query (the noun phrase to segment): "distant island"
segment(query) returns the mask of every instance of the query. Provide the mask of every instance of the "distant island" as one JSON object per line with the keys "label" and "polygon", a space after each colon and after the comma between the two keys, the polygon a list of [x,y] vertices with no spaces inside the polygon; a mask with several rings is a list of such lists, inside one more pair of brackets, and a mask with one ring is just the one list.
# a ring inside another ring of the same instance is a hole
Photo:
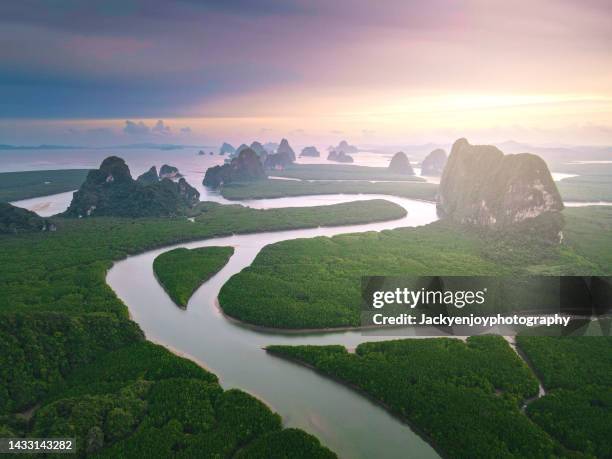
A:
{"label": "distant island", "polygon": [[329,150],[334,150],[343,152],[347,154],[360,152],[359,151],[359,150],[356,146],[352,145],[349,144],[346,140],[342,140],[336,147],[329,147],[328,151]]}
{"label": "distant island", "polygon": [[327,160],[336,162],[349,163],[353,163],[354,161],[353,157],[343,152],[345,151],[332,149],[333,150],[330,150],[328,155]]}
{"label": "distant island", "polygon": [[258,180],[266,178],[263,166],[260,159],[255,151],[248,147],[241,150],[237,157],[234,157],[229,163],[212,167],[207,169],[202,185],[212,188],[217,188],[224,184],[235,182],[244,182]]}
{"label": "distant island", "polygon": [[389,164],[388,169],[390,172],[409,175],[414,175],[414,171],[410,163],[408,158],[404,152],[397,152],[393,157]]}
{"label": "distant island", "polygon": [[320,153],[316,147],[312,146],[307,146],[301,151],[300,156],[311,157],[320,157]]}
{"label": "distant island", "polygon": [[443,171],[447,161],[447,155],[444,149],[439,148],[430,152],[424,159],[421,166],[421,175],[426,176],[440,176]]}
{"label": "distant island", "polygon": [[66,149],[72,149],[87,148],[85,147],[77,146],[55,145],[51,145],[45,144],[28,146],[22,145],[16,145],[0,144],[0,150],[43,150]]}
{"label": "distant island", "polygon": [[220,155],[231,154],[235,152],[235,148],[230,144],[226,142],[224,142],[221,147],[220,146],[219,153]]}
{"label": "distant island", "polygon": [[86,146],[64,145],[45,144],[35,145],[22,145],[0,144],[0,150],[54,150],[77,149],[130,149],[146,149],[169,150],[178,150],[190,148],[204,149],[211,149],[211,146],[203,146],[175,144],[140,143],[136,143],[132,144],[103,146]]}

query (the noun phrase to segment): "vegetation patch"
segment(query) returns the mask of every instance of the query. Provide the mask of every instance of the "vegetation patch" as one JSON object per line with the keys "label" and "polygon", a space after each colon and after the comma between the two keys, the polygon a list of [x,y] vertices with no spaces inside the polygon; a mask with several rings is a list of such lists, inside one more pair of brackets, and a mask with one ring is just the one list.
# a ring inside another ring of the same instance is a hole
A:
{"label": "vegetation patch", "polygon": [[399,218],[405,215],[405,209],[395,204],[384,201],[362,201],[353,203],[293,209],[256,210],[240,206],[224,206],[213,203],[202,203],[192,211],[195,221],[191,222],[185,218],[142,218],[134,219],[105,217],[84,219],[55,218],[51,220],[57,227],[56,232],[9,235],[0,235],[0,312],[19,311],[47,311],[75,313],[110,312],[117,316],[127,318],[127,310],[106,283],[105,274],[114,261],[146,250],[187,241],[243,233],[252,233],[265,230],[278,230],[359,223]]}
{"label": "vegetation patch", "polygon": [[[329,206],[263,211],[236,206],[201,203],[190,211],[193,222],[184,217],[170,218],[124,218],[96,217],[85,219],[52,218],[57,231],[0,235],[0,431],[4,435],[30,435],[34,432],[43,436],[75,434],[84,448],[114,457],[135,457],[169,455],[192,457],[199,448],[222,457],[231,456],[261,435],[280,430],[280,421],[261,403],[239,391],[222,392],[216,385],[216,377],[189,362],[145,341],[137,325],[128,319],[127,309],[105,282],[105,274],[115,260],[153,248],[203,238],[268,230],[375,221],[400,217],[406,214],[401,207],[387,201],[371,201]],[[189,400],[205,399],[195,412],[173,412],[176,392],[186,394],[185,410],[189,410]],[[39,406],[30,422],[17,414]],[[201,415],[207,424],[193,423]],[[293,449],[287,440],[286,457]]]}
{"label": "vegetation patch", "polygon": [[[305,181],[265,180],[227,184],[220,191],[225,198],[234,200],[257,199],[328,194],[385,194],[408,198],[435,201],[438,188],[437,184],[423,182],[421,177],[393,173],[384,168],[347,165],[293,165],[282,171],[274,171],[275,176],[300,179]],[[612,172],[605,174],[596,174],[590,169],[586,169],[590,174],[571,177],[555,183],[563,200],[570,202],[612,202]],[[372,183],[368,181],[389,180],[403,182],[399,183],[380,182]],[[348,183],[337,180],[355,180]],[[318,180],[315,182],[308,182],[308,180]]]}
{"label": "vegetation patch", "polygon": [[552,436],[568,448],[601,458],[612,457],[612,439],[610,433],[610,427],[612,423],[612,387],[606,387],[589,385],[575,390],[557,389],[530,404],[527,409],[527,413],[530,418]]}
{"label": "vegetation patch", "polygon": [[78,189],[85,180],[89,171],[86,169],[66,169],[64,170],[53,170],[31,171],[9,172],[0,173],[0,201],[4,201],[8,202],[71,191]]}
{"label": "vegetation patch", "polygon": [[564,240],[565,245],[572,248],[575,252],[591,260],[599,265],[606,276],[612,274],[612,239],[612,206],[590,206],[588,207],[580,207],[566,208],[563,213],[565,217],[566,224],[563,230]]}
{"label": "vegetation patch", "polygon": [[196,222],[205,223],[209,226],[218,227],[218,231],[224,231],[228,222],[234,217],[234,225],[241,228],[240,233],[285,230],[323,226],[339,226],[397,219],[406,216],[406,210],[397,204],[381,199],[336,204],[327,206],[305,207],[294,207],[275,209],[254,209],[236,205],[224,206],[224,221],[212,221],[208,213],[202,213],[195,218]]}
{"label": "vegetation patch", "polygon": [[612,174],[608,175],[582,175],[575,177],[570,177],[557,182],[557,186],[564,200],[571,202],[612,202]]}
{"label": "vegetation patch", "polygon": [[548,394],[528,405],[526,412],[531,419],[566,447],[598,457],[610,457],[612,453],[612,440],[610,436],[610,425],[612,425],[612,337],[607,336],[555,337],[518,335],[517,344],[525,354],[539,376]]}
{"label": "vegetation patch", "polygon": [[384,194],[419,200],[435,201],[438,186],[432,183],[410,182],[393,183],[385,182],[372,183],[368,182],[342,182],[338,181],[304,182],[268,179],[254,182],[232,183],[221,187],[221,193],[226,199],[237,200],[273,198],[296,196],[335,194]]}
{"label": "vegetation patch", "polygon": [[375,181],[405,181],[424,182],[424,179],[415,175],[408,175],[404,173],[396,173],[391,171],[386,167],[372,167],[352,165],[309,164],[293,164],[280,171],[274,171],[270,175],[281,177],[294,178],[305,180],[352,180]]}
{"label": "vegetation patch", "polygon": [[228,261],[234,251],[233,247],[205,247],[193,249],[179,248],[161,254],[154,260],[153,267],[156,276],[160,283],[175,303],[180,306],[185,307],[190,297],[197,288],[221,269]]}
{"label": "vegetation patch", "polygon": [[55,386],[43,401],[29,424],[19,424],[15,419],[0,421],[0,427],[6,434],[42,437],[77,437],[77,455],[109,458],[122,457],[208,457],[229,458],[238,454],[242,457],[273,457],[259,454],[271,445],[281,457],[289,457],[293,451],[306,446],[313,457],[336,457],[312,436],[295,429],[283,430],[280,417],[257,399],[239,390],[224,391],[218,384],[217,377],[186,359],[177,356],[160,346],[142,340],[114,352],[102,354],[94,362],[80,367]]}
{"label": "vegetation patch", "polygon": [[330,450],[322,446],[317,438],[308,434],[301,430],[292,428],[288,428],[281,431],[275,431],[262,436],[240,451],[235,457],[238,459],[259,458],[274,459],[325,459],[337,457]]}
{"label": "vegetation patch", "polygon": [[569,389],[576,389],[589,385],[596,385],[612,387],[612,336],[591,336],[569,337],[539,336],[518,335],[517,344],[526,355],[535,368],[545,388],[550,389],[560,388]]}
{"label": "vegetation patch", "polygon": [[341,346],[269,346],[268,351],[280,356],[304,363],[327,375],[345,382],[366,393],[414,426],[446,457],[458,458],[471,457],[558,457],[566,456],[566,450],[522,413],[520,408],[524,400],[537,394],[538,384],[530,370],[501,336],[478,336],[469,338],[466,342],[456,339],[412,339],[360,344],[353,355]]}
{"label": "vegetation patch", "polygon": [[[285,241],[266,246],[257,256],[252,265],[234,276],[222,287],[219,298],[221,306],[228,315],[250,323],[270,327],[296,329],[304,328],[355,327],[360,325],[361,277],[368,275],[473,275],[582,274],[601,273],[603,269],[569,246],[554,244],[538,239],[538,235],[478,231],[443,221],[439,221],[426,226],[385,231]],[[588,236],[596,239],[609,237],[593,233]]]}

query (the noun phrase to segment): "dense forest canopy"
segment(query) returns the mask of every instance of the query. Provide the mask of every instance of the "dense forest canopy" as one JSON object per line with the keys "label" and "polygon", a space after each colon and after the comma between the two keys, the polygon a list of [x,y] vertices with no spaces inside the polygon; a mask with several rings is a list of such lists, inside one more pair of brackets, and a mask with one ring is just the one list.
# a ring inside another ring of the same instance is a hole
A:
{"label": "dense forest canopy", "polygon": [[205,247],[193,249],[179,248],[159,255],[154,261],[153,268],[157,279],[177,305],[185,307],[194,291],[202,284],[222,268],[227,262],[233,253],[233,247]]}
{"label": "dense forest canopy", "polygon": [[[278,448],[279,454],[287,454],[303,446],[316,457],[334,457],[308,434],[282,430],[278,417],[259,401],[240,391],[222,391],[214,376],[190,362],[146,341],[137,325],[128,319],[127,309],[105,282],[105,273],[115,260],[149,249],[178,242],[244,232],[363,222],[402,217],[406,211],[390,202],[370,201],[318,207],[266,210],[202,203],[191,211],[193,222],[184,217],[170,218],[123,218],[95,217],[87,219],[52,218],[57,232],[0,235],[0,430],[4,435],[77,436],[80,454],[96,451],[108,457],[139,457],[160,454],[193,457],[194,451],[207,451],[219,457],[231,457],[241,448],[254,445],[243,453],[244,457],[262,457],[258,452]],[[33,421],[25,421],[19,413],[33,408]]]}

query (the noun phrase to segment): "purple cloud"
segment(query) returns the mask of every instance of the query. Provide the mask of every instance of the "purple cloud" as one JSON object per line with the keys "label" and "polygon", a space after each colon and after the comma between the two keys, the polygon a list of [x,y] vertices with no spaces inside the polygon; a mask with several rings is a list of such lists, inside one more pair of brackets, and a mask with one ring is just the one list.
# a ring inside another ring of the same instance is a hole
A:
{"label": "purple cloud", "polygon": [[171,129],[170,126],[165,125],[163,120],[158,120],[151,130],[152,133],[157,134],[163,135],[167,135],[171,133]]}

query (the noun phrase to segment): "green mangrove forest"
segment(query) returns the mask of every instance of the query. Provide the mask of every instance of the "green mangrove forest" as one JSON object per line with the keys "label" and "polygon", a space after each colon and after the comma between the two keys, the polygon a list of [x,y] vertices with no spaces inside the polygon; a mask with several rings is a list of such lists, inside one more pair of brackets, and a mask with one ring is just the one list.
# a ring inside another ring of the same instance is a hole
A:
{"label": "green mangrove forest", "polygon": [[403,208],[388,202],[373,201],[289,210],[290,216],[284,216],[285,209],[260,211],[243,207],[203,203],[192,210],[194,221],[184,218],[117,218],[105,217],[82,219],[53,218],[57,231],[0,235],[0,430],[4,435],[77,436],[80,455],[97,452],[104,457],[133,456],[143,452],[174,453],[178,457],[193,457],[193,451],[207,447],[211,457],[232,457],[240,450],[243,457],[264,457],[271,447],[286,454],[297,449],[292,442],[307,446],[313,457],[331,457],[331,453],[309,435],[292,431],[282,434],[280,419],[256,399],[239,391],[222,391],[213,375],[194,364],[146,341],[137,324],[129,320],[127,309],[105,282],[105,274],[115,260],[150,249],[189,240],[272,229],[283,229],[363,222],[401,217],[405,212]]}
{"label": "green mangrove forest", "polygon": [[[501,336],[473,336],[464,341],[446,338],[400,340],[360,344],[352,354],[341,346],[268,346],[269,353],[304,364],[369,396],[406,421],[434,445],[443,456],[455,458],[482,457],[609,457],[611,443],[609,435],[612,381],[612,337],[519,337],[518,344],[527,354],[535,369],[535,374]],[[537,375],[542,375],[549,393],[533,402],[538,393]]]}
{"label": "green mangrove forest", "polygon": [[191,296],[198,287],[221,269],[228,261],[234,251],[233,247],[203,247],[194,249],[179,248],[161,254],[154,260],[153,269],[160,283],[175,303],[185,308]]}
{"label": "green mangrove forest", "polygon": [[360,325],[361,277],[368,275],[496,275],[583,275],[608,274],[610,264],[605,264],[612,241],[612,207],[566,209],[565,244],[552,244],[538,237],[547,222],[542,222],[542,230],[533,234],[493,233],[485,230],[477,231],[444,221],[438,221],[425,226],[384,231],[285,241],[264,247],[250,266],[231,278],[222,288],[219,299],[222,308],[228,315],[253,324],[271,327],[297,329],[306,328],[355,327]]}

